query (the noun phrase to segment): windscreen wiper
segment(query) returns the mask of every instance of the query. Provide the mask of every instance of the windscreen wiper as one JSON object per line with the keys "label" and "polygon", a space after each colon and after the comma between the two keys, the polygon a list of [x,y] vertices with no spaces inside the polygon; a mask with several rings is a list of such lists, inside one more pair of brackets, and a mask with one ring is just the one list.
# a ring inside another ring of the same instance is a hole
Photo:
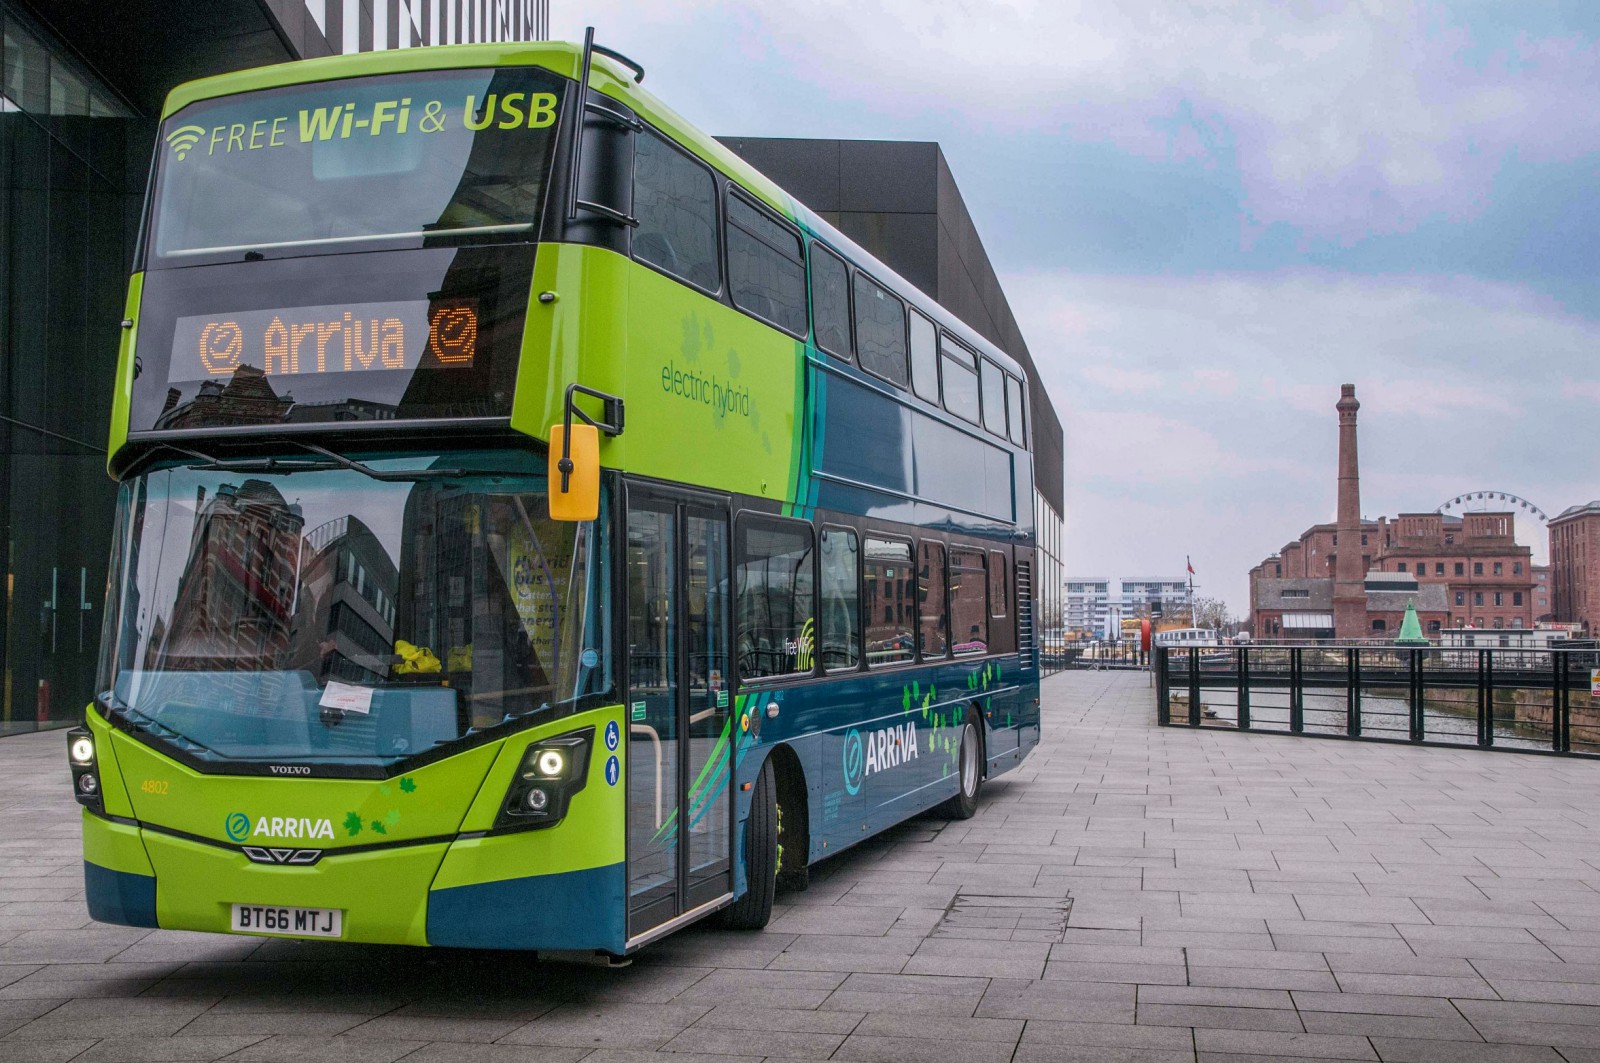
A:
{"label": "windscreen wiper", "polygon": [[198,462],[187,466],[192,469],[204,469],[222,471],[255,472],[274,472],[289,473],[303,471],[327,471],[340,466],[326,461],[287,461],[271,457],[253,458],[221,459],[187,447],[170,444],[164,444],[168,449],[194,459]]}
{"label": "windscreen wiper", "polygon": [[411,470],[381,471],[361,462],[312,443],[296,440],[295,445],[322,456],[335,466],[355,471],[381,482],[411,482],[421,480],[453,478],[461,478],[473,475],[466,470],[458,468],[434,468]]}

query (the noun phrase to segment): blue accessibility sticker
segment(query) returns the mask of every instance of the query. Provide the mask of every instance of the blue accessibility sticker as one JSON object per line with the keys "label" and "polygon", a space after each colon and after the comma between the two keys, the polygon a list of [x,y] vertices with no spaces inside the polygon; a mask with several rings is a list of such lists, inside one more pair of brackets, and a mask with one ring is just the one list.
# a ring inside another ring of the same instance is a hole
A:
{"label": "blue accessibility sticker", "polygon": [[619,780],[620,774],[620,765],[618,757],[614,756],[609,757],[605,767],[605,777],[608,785],[615,786]]}
{"label": "blue accessibility sticker", "polygon": [[614,720],[607,723],[604,733],[604,740],[607,749],[614,752],[617,748],[620,740],[618,724]]}

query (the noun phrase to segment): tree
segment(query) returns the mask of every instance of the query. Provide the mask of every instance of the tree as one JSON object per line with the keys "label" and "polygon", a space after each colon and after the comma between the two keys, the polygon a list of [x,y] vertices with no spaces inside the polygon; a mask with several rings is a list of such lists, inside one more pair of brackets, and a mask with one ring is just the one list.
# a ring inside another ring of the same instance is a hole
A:
{"label": "tree", "polygon": [[1197,596],[1193,601],[1193,626],[1204,628],[1224,628],[1230,623],[1226,602],[1218,599]]}

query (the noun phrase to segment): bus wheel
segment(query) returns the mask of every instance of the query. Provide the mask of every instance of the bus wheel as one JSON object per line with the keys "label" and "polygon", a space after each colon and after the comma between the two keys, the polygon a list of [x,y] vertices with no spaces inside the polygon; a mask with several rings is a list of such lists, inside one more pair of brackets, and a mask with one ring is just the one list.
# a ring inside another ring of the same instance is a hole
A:
{"label": "bus wheel", "polygon": [[970,819],[976,812],[978,795],[982,784],[982,763],[983,759],[982,740],[975,722],[970,713],[962,729],[958,754],[959,788],[958,793],[940,806],[939,811],[948,818],[958,820]]}
{"label": "bus wheel", "polygon": [[746,892],[724,911],[724,925],[732,929],[755,930],[765,927],[770,920],[776,883],[778,841],[776,788],[772,763],[769,757],[763,764],[754,789],[745,833],[744,858]]}

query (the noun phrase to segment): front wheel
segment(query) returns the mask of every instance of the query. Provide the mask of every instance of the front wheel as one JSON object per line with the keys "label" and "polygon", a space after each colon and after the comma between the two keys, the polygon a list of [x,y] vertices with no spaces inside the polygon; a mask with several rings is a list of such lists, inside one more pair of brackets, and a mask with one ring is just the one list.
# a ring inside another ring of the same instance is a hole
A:
{"label": "front wheel", "polygon": [[773,766],[769,757],[762,767],[754,788],[745,833],[744,856],[746,892],[724,911],[723,924],[732,929],[757,930],[766,926],[771,917],[778,867],[778,841],[776,789]]}
{"label": "front wheel", "polygon": [[970,819],[976,813],[978,796],[982,783],[982,741],[975,721],[969,716],[962,729],[958,754],[959,792],[940,806],[939,811],[948,818],[958,820]]}

